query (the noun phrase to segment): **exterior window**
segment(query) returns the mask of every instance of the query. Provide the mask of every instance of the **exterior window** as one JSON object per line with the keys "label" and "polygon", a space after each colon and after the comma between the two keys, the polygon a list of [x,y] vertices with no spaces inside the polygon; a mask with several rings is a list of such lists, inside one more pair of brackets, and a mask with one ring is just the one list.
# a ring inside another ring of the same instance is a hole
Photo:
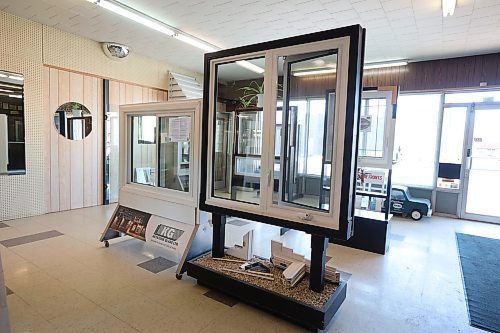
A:
{"label": "exterior window", "polygon": [[460,185],[460,179],[465,129],[467,107],[454,107],[452,108],[445,108],[443,112],[443,116],[440,152],[437,187],[442,188],[455,189],[459,189]]}
{"label": "exterior window", "polygon": [[394,147],[395,160],[396,162],[393,166],[393,183],[409,185],[424,186],[433,187],[434,183],[436,159],[437,139],[441,98],[441,94],[410,94],[399,96]]}

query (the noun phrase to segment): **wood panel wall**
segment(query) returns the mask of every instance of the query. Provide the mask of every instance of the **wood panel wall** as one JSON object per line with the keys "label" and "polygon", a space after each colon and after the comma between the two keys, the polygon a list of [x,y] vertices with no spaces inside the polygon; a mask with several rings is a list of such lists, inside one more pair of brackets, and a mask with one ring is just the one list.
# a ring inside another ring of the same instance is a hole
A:
{"label": "wood panel wall", "polygon": [[[500,86],[500,53],[489,54],[409,63],[407,66],[365,70],[363,80],[364,87],[394,86],[399,85],[401,91],[415,91],[446,90],[470,88],[480,88],[480,82],[486,82],[487,86],[483,88]],[[327,89],[333,85],[335,78],[334,74],[329,75],[309,76],[296,79],[292,97],[324,97]],[[219,87],[222,96],[228,99],[238,100],[242,92],[239,88],[249,84],[253,80],[240,80],[226,86],[220,85]]]}
{"label": "wood panel wall", "polygon": [[[46,135],[47,149],[46,154],[47,164],[46,169],[47,185],[50,189],[48,206],[50,211],[54,212],[98,205],[103,203],[103,142],[104,130],[103,79],[97,77],[50,67],[44,67],[44,95],[46,99],[44,111],[48,128]],[[92,132],[83,140],[72,141],[65,138],[58,133],[55,127],[53,117],[58,107],[67,102],[78,102],[86,106],[92,114]],[[167,100],[167,91],[114,81],[110,81],[110,101],[116,102],[117,105],[153,102]]]}
{"label": "wood panel wall", "polygon": [[371,87],[393,85],[400,85],[401,91],[445,90],[449,89],[472,88],[479,88],[481,82],[486,82],[488,86],[500,86],[500,53],[491,54],[463,57],[410,63],[406,66],[381,69],[377,69],[365,70],[364,77],[364,87]]}

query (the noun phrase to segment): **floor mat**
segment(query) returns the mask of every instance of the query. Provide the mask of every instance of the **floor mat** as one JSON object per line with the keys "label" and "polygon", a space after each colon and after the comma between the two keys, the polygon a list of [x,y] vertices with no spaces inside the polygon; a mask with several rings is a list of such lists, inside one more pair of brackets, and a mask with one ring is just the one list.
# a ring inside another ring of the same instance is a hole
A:
{"label": "floor mat", "polygon": [[492,332],[500,332],[500,240],[459,233],[456,233],[457,243],[465,293],[471,326]]}

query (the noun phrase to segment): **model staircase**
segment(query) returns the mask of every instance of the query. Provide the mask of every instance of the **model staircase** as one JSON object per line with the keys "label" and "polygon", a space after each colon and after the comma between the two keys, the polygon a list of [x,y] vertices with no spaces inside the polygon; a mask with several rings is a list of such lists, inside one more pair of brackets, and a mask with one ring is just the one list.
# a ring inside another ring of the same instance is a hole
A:
{"label": "model staircase", "polygon": [[203,89],[196,79],[192,77],[185,75],[172,72],[169,72],[169,90],[168,99],[172,101],[178,100],[189,99],[197,99],[203,97]]}

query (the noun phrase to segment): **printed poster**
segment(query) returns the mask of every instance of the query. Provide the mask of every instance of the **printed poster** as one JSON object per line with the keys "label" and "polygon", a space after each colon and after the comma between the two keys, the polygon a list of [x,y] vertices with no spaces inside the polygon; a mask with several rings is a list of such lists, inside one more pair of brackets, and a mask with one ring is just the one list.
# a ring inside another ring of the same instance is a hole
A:
{"label": "printed poster", "polygon": [[146,240],[146,229],[149,221],[151,217],[151,214],[147,213],[120,205],[114,215],[112,221],[110,225],[110,229],[120,232],[144,241]]}

